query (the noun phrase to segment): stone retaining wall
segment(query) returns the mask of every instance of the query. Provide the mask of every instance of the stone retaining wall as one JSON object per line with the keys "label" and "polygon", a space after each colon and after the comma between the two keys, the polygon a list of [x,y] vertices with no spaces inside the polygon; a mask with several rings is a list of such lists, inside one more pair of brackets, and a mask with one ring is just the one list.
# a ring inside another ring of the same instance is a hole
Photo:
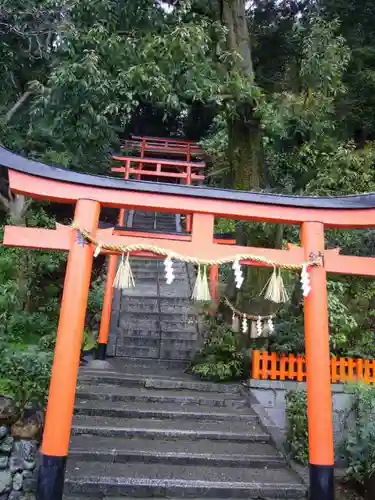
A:
{"label": "stone retaining wall", "polygon": [[[287,425],[286,416],[286,393],[291,390],[302,389],[306,389],[306,384],[301,382],[274,381],[264,380],[255,380],[251,379],[249,383],[249,387],[250,395],[256,398],[256,399],[263,408],[267,416],[271,421],[282,433],[286,432]],[[336,451],[345,436],[345,430],[349,412],[352,404],[352,398],[343,384],[332,384],[333,415],[335,443]]]}
{"label": "stone retaining wall", "polygon": [[42,426],[42,414],[34,410],[27,410],[20,415],[20,412],[11,400],[0,396],[0,500],[35,500],[35,496],[37,476],[37,456],[39,445],[39,438]]}

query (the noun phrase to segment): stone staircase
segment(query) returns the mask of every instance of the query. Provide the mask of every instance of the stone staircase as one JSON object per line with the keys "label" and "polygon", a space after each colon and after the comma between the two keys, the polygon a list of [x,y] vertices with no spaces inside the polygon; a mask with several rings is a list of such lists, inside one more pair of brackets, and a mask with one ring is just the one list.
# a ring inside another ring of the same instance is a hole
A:
{"label": "stone staircase", "polygon": [[[194,271],[192,267],[180,262],[174,262],[175,281],[169,286],[165,281],[164,261],[140,259],[132,258],[131,265],[136,284],[135,288],[117,292],[115,296],[108,350],[109,356],[118,356],[130,358],[145,358],[177,360],[190,360],[199,347],[201,339],[199,326],[196,311],[190,298],[194,281]],[[135,211],[128,219],[128,226],[139,231],[160,232],[175,234],[180,232],[178,216],[170,214],[162,214],[139,212]]]}
{"label": "stone staircase", "polygon": [[79,379],[65,487],[66,500],[137,498],[198,498],[297,499],[305,497],[306,492],[299,479],[288,467],[286,460],[276,451],[267,432],[263,428],[241,393],[242,387],[238,384],[215,384],[197,380],[184,372],[185,363],[154,360],[122,360],[114,359],[108,362],[95,361],[81,369]]}

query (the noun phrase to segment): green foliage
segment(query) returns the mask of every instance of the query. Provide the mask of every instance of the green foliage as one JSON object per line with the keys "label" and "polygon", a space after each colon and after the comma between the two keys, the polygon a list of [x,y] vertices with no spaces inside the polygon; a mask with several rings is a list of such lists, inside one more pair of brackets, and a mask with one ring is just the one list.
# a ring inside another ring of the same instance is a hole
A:
{"label": "green foliage", "polygon": [[307,408],[307,403],[306,392],[302,390],[291,390],[286,395],[286,408],[287,430],[285,445],[287,450],[292,458],[296,461],[306,466],[308,462],[308,431]]}
{"label": "green foliage", "polygon": [[102,273],[99,277],[92,281],[89,293],[87,309],[86,326],[89,330],[93,332],[98,330],[100,322],[102,310],[103,301],[104,297],[104,290],[106,275]]}
{"label": "green foliage", "polygon": [[[153,0],[126,2],[115,0],[71,0],[68,11],[65,2],[53,0],[5,1],[1,2],[0,57],[4,75],[0,83],[0,132],[2,145],[28,155],[77,170],[103,174],[108,171],[108,158],[127,132],[146,133],[150,115],[157,123],[157,134],[168,135],[171,129],[182,135],[187,122],[192,121],[194,132],[208,155],[211,185],[252,189],[266,186],[272,192],[331,196],[374,190],[375,130],[375,39],[370,0],[322,0],[317,17],[316,2],[286,2],[254,0],[245,11],[233,10],[233,24],[219,18],[219,2],[196,0],[169,2],[174,8],[166,9]],[[38,253],[0,248],[0,337],[12,343],[38,343],[50,349],[54,342],[63,277],[63,255],[48,252]],[[336,355],[374,356],[372,328],[375,308],[373,282],[358,277],[329,282],[329,309],[331,333],[331,352]],[[276,334],[267,341],[267,347],[278,352],[303,353],[303,330],[301,302],[298,296],[290,308],[283,310]],[[243,229],[246,243],[270,247],[279,246],[287,239],[298,243],[295,229],[282,228],[278,231],[266,224],[246,224]],[[346,253],[373,255],[375,248],[372,231],[353,233],[327,232],[327,247],[340,246]],[[86,327],[94,334],[98,327],[103,286],[97,281],[90,293]],[[27,213],[25,223],[30,226],[53,227],[55,218],[48,216],[52,208],[34,203]],[[251,47],[232,45],[229,35],[241,25],[245,15],[250,29]],[[252,274],[245,282],[244,299],[246,304],[259,284]],[[199,131],[195,130],[195,109],[201,118],[208,110],[211,117]],[[218,220],[217,231],[238,230],[238,224]],[[6,179],[0,179],[0,193],[7,193]],[[232,7],[235,3],[225,0],[221,6]],[[263,184],[263,170],[268,174]]]}
{"label": "green foliage", "polygon": [[[24,250],[0,248],[0,339],[4,339],[8,342],[19,343],[36,343],[42,336],[52,334],[56,330],[58,310],[58,301],[61,291],[60,287],[56,283],[56,273],[59,273],[65,258],[64,254],[48,252],[31,252]],[[30,211],[26,218],[26,224],[34,227],[40,225],[54,227],[55,221],[40,207],[37,212]]]}
{"label": "green foliage", "polygon": [[[350,288],[352,283],[350,279],[339,281],[328,281],[328,305],[330,336],[330,350],[333,357],[373,358],[375,354],[375,349],[372,332],[368,323],[361,312],[354,313],[349,306],[354,305],[352,294],[356,297],[362,292],[356,288],[352,292]],[[274,333],[267,338],[257,342],[255,347],[282,354],[304,355],[305,351],[304,325],[302,307],[302,303],[296,308],[288,303],[279,311]],[[361,311],[370,306],[366,303],[362,295]],[[367,282],[365,286],[367,291]]]}
{"label": "green foliage", "polygon": [[363,486],[375,471],[375,425],[373,417],[375,410],[375,389],[373,386],[359,384],[349,387],[349,392],[352,397],[353,402],[348,414],[347,426],[347,436],[342,445],[342,453],[348,465],[346,472],[348,478]]}
{"label": "green foliage", "polygon": [[91,351],[97,347],[97,342],[93,333],[87,330],[84,330],[83,342],[82,347],[82,351],[85,352]]}
{"label": "green foliage", "polygon": [[215,381],[224,381],[240,379],[244,374],[244,365],[246,354],[242,338],[240,334],[234,332],[225,325],[212,322],[208,323],[209,332],[202,348],[197,355],[192,365],[192,372],[198,375],[202,378]]}
{"label": "green foliage", "polygon": [[49,352],[44,352],[35,347],[16,349],[14,345],[8,347],[2,344],[2,351],[0,369],[0,394],[13,398],[22,409],[31,406],[36,406],[43,408],[46,402],[48,390],[52,359],[52,354]]}

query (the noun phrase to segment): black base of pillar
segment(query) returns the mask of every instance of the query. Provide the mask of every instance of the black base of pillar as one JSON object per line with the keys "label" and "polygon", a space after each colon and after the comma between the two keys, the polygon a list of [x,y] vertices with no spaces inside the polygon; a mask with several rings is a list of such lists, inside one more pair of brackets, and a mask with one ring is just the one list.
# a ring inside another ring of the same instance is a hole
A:
{"label": "black base of pillar", "polygon": [[64,481],[66,462],[66,457],[49,456],[41,454],[40,457],[40,463],[37,487],[37,500],[62,500],[63,495]]}
{"label": "black base of pillar", "polygon": [[106,358],[107,348],[107,344],[99,343],[97,348],[96,355],[96,359],[101,360],[105,360]]}
{"label": "black base of pillar", "polygon": [[311,463],[309,466],[310,483],[309,490],[309,500],[334,500],[334,466],[312,465]]}

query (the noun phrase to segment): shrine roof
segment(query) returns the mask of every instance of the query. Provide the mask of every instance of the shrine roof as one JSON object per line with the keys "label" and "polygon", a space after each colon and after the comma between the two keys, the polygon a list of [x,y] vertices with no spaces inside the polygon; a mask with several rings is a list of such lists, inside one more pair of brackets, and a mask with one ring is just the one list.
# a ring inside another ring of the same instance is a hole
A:
{"label": "shrine roof", "polygon": [[156,193],[195,198],[261,204],[288,207],[324,209],[368,209],[375,208],[375,193],[370,193],[337,197],[324,197],[292,196],[286,195],[212,188],[201,186],[188,186],[164,183],[126,180],[105,176],[97,176],[75,172],[64,168],[47,165],[12,152],[0,146],[0,166],[12,170],[43,179],[48,179],[75,185],[80,185],[119,191],[128,191],[146,193]]}

